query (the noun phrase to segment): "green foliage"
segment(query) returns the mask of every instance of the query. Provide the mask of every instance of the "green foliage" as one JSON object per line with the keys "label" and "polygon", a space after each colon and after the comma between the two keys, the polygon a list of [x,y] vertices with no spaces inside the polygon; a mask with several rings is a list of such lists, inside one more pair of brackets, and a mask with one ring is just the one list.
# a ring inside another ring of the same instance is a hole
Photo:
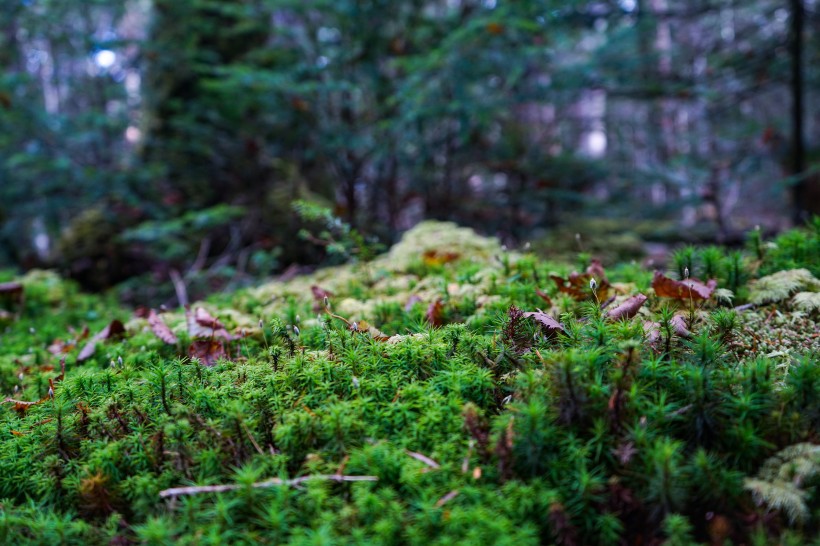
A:
{"label": "green foliage", "polygon": [[121,236],[126,243],[145,245],[155,258],[172,263],[178,263],[195,254],[197,248],[201,243],[203,239],[220,229],[224,229],[246,213],[245,208],[221,204],[210,208],[188,212],[178,217],[163,221],[148,221],[126,231]]}
{"label": "green foliage", "polygon": [[303,200],[298,200],[293,203],[294,210],[302,220],[310,224],[316,224],[320,225],[320,231],[315,235],[305,228],[299,231],[299,238],[324,247],[331,258],[331,262],[342,263],[355,259],[365,262],[370,261],[382,247],[374,237],[366,237],[336,216],[328,208]]}
{"label": "green foliage", "polygon": [[[820,362],[815,351],[777,356],[744,356],[746,332],[758,314],[706,305],[695,311],[689,338],[675,330],[676,305],[653,296],[634,320],[607,321],[597,304],[558,297],[555,286],[543,287],[546,271],[569,268],[508,251],[505,260],[497,260],[497,243],[479,240],[445,224],[420,226],[419,233],[436,233],[435,242],[463,240],[458,259],[408,273],[409,254],[423,252],[414,232],[388,254],[369,261],[371,282],[362,281],[359,266],[332,267],[307,277],[218,297],[208,307],[243,338],[229,342],[229,355],[208,368],[186,357],[187,339],[170,346],[152,334],[144,318],[127,319],[112,302],[85,295],[53,274],[36,273],[22,279],[26,296],[21,316],[0,333],[0,390],[19,401],[39,401],[29,406],[9,402],[0,406],[0,539],[15,544],[37,543],[43,536],[68,545],[136,541],[159,544],[348,542],[409,543],[651,543],[695,544],[711,541],[719,523],[729,521],[738,540],[773,539],[787,529],[797,541],[816,534],[818,464],[813,443],[820,420]],[[59,381],[54,339],[75,345],[84,324],[97,333],[115,316],[128,322],[125,339],[101,340],[92,358],[78,364],[78,348],[65,347],[66,375]],[[548,296],[564,332],[547,331],[522,312],[544,307]],[[160,492],[189,485],[194,489],[172,501],[161,501]],[[805,334],[815,331],[804,315],[783,310]],[[640,317],[659,323],[659,339],[651,342]],[[613,282],[643,273],[619,266],[609,276]],[[162,314],[171,329],[185,329],[179,312]],[[373,476],[377,481],[334,482],[324,477]],[[310,287],[316,285],[333,293],[318,305]],[[759,528],[765,511],[779,526]],[[442,311],[430,319],[427,308],[438,300]]]}
{"label": "green foliage", "polygon": [[820,277],[820,216],[815,216],[805,228],[790,230],[777,237],[770,246],[765,248],[762,258],[761,274],[768,275],[782,270],[799,269],[806,269],[816,277]]}

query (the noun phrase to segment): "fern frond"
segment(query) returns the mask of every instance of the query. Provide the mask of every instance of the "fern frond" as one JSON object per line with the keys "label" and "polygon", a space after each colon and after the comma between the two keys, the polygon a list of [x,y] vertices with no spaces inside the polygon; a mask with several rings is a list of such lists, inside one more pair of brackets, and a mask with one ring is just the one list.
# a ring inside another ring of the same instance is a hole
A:
{"label": "fern frond", "polygon": [[775,302],[786,299],[792,294],[799,291],[820,289],[820,282],[806,269],[795,269],[778,272],[761,278],[751,286],[749,301],[756,304]]}
{"label": "fern frond", "polygon": [[792,300],[794,307],[799,310],[809,313],[820,310],[820,292],[798,292]]}
{"label": "fern frond", "polygon": [[807,503],[808,492],[800,488],[806,481],[820,473],[820,446],[808,443],[801,443],[785,448],[764,462],[759,471],[757,478],[745,478],[744,489],[750,491],[758,504],[764,504],[770,509],[783,511],[791,523],[803,523],[809,519],[810,513]]}
{"label": "fern frond", "polygon": [[801,523],[809,519],[809,511],[806,501],[806,492],[795,487],[793,483],[780,481],[771,482],[753,478],[746,478],[744,482],[744,488],[750,491],[758,504],[764,504],[770,509],[783,511],[791,523]]}

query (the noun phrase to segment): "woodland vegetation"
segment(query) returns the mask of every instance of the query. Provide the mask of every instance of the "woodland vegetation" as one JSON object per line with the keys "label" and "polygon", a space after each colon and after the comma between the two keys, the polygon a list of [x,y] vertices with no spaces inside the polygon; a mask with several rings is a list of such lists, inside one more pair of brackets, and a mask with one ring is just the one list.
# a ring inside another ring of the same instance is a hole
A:
{"label": "woodland vegetation", "polygon": [[574,249],[574,233],[623,259],[640,258],[649,243],[742,243],[743,233],[759,224],[767,237],[820,211],[817,173],[820,129],[820,44],[817,0],[524,0],[412,0],[399,2],[350,0],[13,0],[0,8],[0,266],[55,268],[93,291],[119,285],[120,296],[133,304],[176,302],[168,280],[174,271],[199,298],[219,287],[234,289],[298,263],[328,262],[323,246],[306,244],[297,234],[304,226],[290,205],[299,198],[328,208],[350,225],[388,245],[422,218],[447,220],[474,227],[512,247],[526,243]]}
{"label": "woodland vegetation", "polygon": [[820,545],[820,33],[819,0],[3,0],[0,11],[0,544],[155,545],[296,544]]}
{"label": "woodland vegetation", "polygon": [[529,252],[514,252],[453,223],[425,222],[410,231],[386,254],[194,303],[186,310],[124,309],[113,300],[85,294],[52,273],[34,271],[0,285],[4,324],[0,339],[0,389],[9,395],[0,411],[0,541],[9,544],[566,544],[817,544],[820,527],[820,328],[820,218],[809,229],[790,231],[769,242],[752,231],[747,251],[684,247],[669,258],[670,271],[653,271],[634,263],[604,265],[580,253],[576,265],[544,260]]}

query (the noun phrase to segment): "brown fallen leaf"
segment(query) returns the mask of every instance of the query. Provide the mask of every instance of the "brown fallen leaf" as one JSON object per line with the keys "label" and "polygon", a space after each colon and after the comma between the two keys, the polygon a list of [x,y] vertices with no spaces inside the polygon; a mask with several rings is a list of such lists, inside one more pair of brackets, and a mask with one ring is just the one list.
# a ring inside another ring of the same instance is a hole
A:
{"label": "brown fallen leaf", "polygon": [[221,359],[227,359],[227,355],[224,343],[220,340],[216,339],[206,339],[202,340],[196,340],[192,342],[188,349],[188,354],[190,358],[199,360],[201,364],[208,367],[212,367]]}
{"label": "brown fallen leaf", "polygon": [[657,296],[673,298],[683,300],[705,300],[709,299],[717,286],[717,280],[711,279],[705,284],[698,280],[693,278],[678,281],[670,278],[664,275],[659,271],[655,271],[653,279],[652,286]]}
{"label": "brown fallen leaf", "polygon": [[64,341],[59,339],[55,339],[47,348],[50,353],[56,355],[63,355],[72,352],[76,347],[75,343]]}
{"label": "brown fallen leaf", "polygon": [[194,339],[213,338],[220,338],[229,341],[235,338],[227,331],[222,323],[201,307],[197,307],[194,312],[186,309],[186,320],[189,336]]}
{"label": "brown fallen leaf", "polygon": [[565,279],[557,275],[550,275],[550,277],[556,284],[559,291],[568,294],[578,300],[582,300],[590,298],[592,294],[590,287],[591,280],[594,279],[597,286],[596,291],[598,299],[602,301],[607,299],[610,287],[610,283],[606,277],[602,264],[599,260],[592,260],[585,273],[573,272]]}
{"label": "brown fallen leaf", "polygon": [[369,335],[377,341],[386,341],[391,338],[365,321],[363,320],[358,322],[352,322],[349,328],[351,331]]}
{"label": "brown fallen leaf", "polygon": [[438,298],[429,305],[425,314],[425,318],[432,326],[437,327],[442,325],[442,317],[443,307],[442,300]]}
{"label": "brown fallen leaf", "polygon": [[652,346],[655,346],[660,340],[660,330],[659,332],[660,325],[658,322],[648,321],[643,322],[643,328],[647,343]]}
{"label": "brown fallen leaf", "polygon": [[543,300],[544,300],[547,305],[552,306],[552,301],[549,295],[545,292],[535,287],[535,291],[538,296]]}
{"label": "brown fallen leaf", "polygon": [[175,344],[179,341],[177,337],[165,323],[162,319],[161,316],[156,313],[155,310],[151,309],[148,314],[147,319],[149,325],[153,333],[164,342],[168,344]]}
{"label": "brown fallen leaf", "polygon": [[106,340],[119,336],[125,333],[125,328],[122,322],[117,319],[114,319],[102,330],[90,339],[80,352],[77,358],[77,362],[82,362],[93,356],[96,349],[96,345],[100,342]]}
{"label": "brown fallen leaf", "polygon": [[688,330],[685,318],[680,315],[674,315],[670,322],[675,333],[678,337],[690,338],[692,335],[691,331]]}
{"label": "brown fallen leaf", "polygon": [[613,320],[631,319],[636,315],[642,306],[647,300],[646,296],[642,294],[638,294],[629,298],[619,305],[606,313],[606,318]]}
{"label": "brown fallen leaf", "polygon": [[557,320],[540,310],[533,312],[526,312],[522,315],[526,318],[531,318],[537,322],[546,332],[548,335],[552,335],[558,332],[564,333],[564,328]]}
{"label": "brown fallen leaf", "polygon": [[460,258],[460,253],[456,252],[436,250],[437,249],[426,250],[422,255],[422,258],[425,265],[430,266],[437,266],[452,262]]}
{"label": "brown fallen leaf", "polygon": [[[660,341],[661,335],[661,327],[660,323],[652,321],[645,321],[643,324],[644,331],[647,338],[647,342],[651,345],[655,345]],[[689,338],[693,335],[688,329],[685,318],[680,315],[675,315],[670,321],[673,333],[679,337]]]}
{"label": "brown fallen leaf", "polygon": [[329,302],[329,298],[333,297],[333,293],[320,287],[317,285],[312,285],[311,290],[314,300],[313,310],[317,312],[325,308],[325,301]]}

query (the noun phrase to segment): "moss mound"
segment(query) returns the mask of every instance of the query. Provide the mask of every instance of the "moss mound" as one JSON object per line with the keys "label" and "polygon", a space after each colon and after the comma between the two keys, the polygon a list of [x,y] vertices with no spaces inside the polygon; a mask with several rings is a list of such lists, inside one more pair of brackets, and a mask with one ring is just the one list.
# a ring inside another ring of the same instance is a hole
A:
{"label": "moss mound", "polygon": [[[818,535],[820,462],[820,369],[817,308],[801,306],[797,294],[815,294],[812,283],[785,288],[775,279],[746,282],[767,268],[750,256],[688,252],[686,271],[714,273],[719,289],[705,299],[659,297],[652,272],[633,264],[591,264],[582,271],[526,253],[508,253],[497,242],[451,224],[429,222],[408,233],[399,245],[370,262],[341,266],[198,303],[188,312],[132,313],[108,299],[86,295],[50,273],[32,273],[22,280],[24,299],[0,297],[0,308],[9,307],[0,337],[0,388],[9,400],[0,407],[0,541],[5,544],[430,544],[805,543]],[[777,300],[756,297],[761,287],[786,294]]]}

